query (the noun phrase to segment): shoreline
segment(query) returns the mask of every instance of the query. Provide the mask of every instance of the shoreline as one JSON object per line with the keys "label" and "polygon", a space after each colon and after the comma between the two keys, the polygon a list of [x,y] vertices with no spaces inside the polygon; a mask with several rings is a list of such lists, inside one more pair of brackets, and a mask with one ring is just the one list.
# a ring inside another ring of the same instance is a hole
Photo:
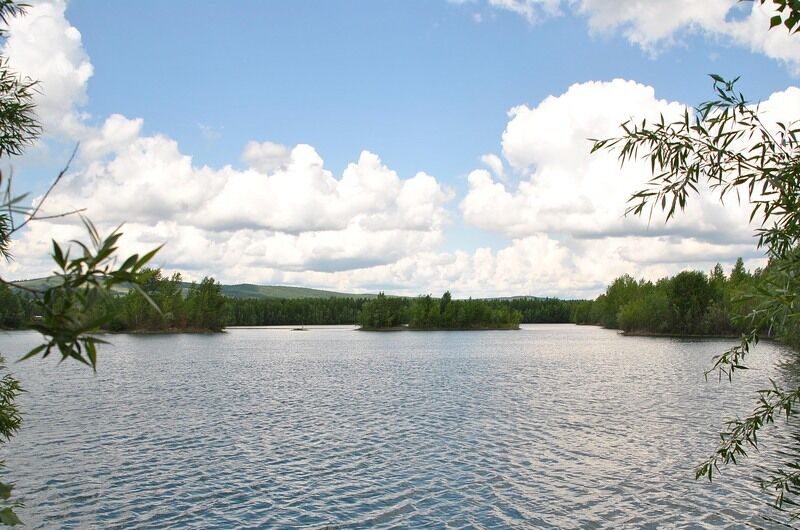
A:
{"label": "shoreline", "polygon": [[[621,330],[617,330],[622,336],[641,337],[656,337],[673,338],[696,339],[733,339],[738,340],[742,338],[742,335],[705,334],[686,334],[666,333],[644,332],[626,332]],[[775,337],[769,336],[763,336],[759,335],[759,340],[771,340]],[[606,329],[614,329],[612,328],[603,328]]]}
{"label": "shoreline", "polygon": [[641,337],[653,337],[674,338],[695,339],[699,338],[716,339],[737,339],[741,338],[740,335],[730,335],[708,334],[688,334],[668,333],[644,332],[632,331],[628,332],[621,330],[617,330],[622,336]]}
{"label": "shoreline", "polygon": [[190,334],[221,334],[226,332],[224,328],[220,330],[216,330],[197,328],[165,328],[167,329],[151,330],[143,329],[115,331],[107,330],[101,330],[96,333],[98,334],[121,335],[123,334],[136,335],[167,335]]}
{"label": "shoreline", "polygon": [[396,332],[407,331],[414,332],[437,331],[519,331],[522,329],[519,326],[515,327],[489,327],[451,328],[442,328],[438,327],[434,328],[411,328],[407,326],[395,326],[388,328],[368,328],[360,327],[355,330],[357,331],[374,332]]}
{"label": "shoreline", "polygon": [[[297,326],[287,325],[280,326],[231,326],[218,330],[198,328],[170,328],[153,330],[143,329],[112,331],[114,330],[99,330],[94,334],[99,335],[180,335],[184,334],[195,335],[210,335],[227,333],[228,329],[261,329],[301,331]],[[566,325],[593,327],[615,331],[621,336],[632,337],[725,340],[740,340],[742,335],[660,333],[643,331],[626,331],[615,328],[606,328],[597,324],[562,323]],[[383,328],[371,328],[357,327],[353,324],[338,324],[333,326],[344,328],[349,328],[354,331],[375,332],[423,332],[430,331],[434,332],[447,331],[521,331],[523,327],[481,327],[447,328],[438,327],[432,328],[412,328],[406,325]],[[0,327],[0,332],[23,331],[31,331],[31,328],[6,328]],[[329,325],[318,325],[302,328],[302,331],[325,328]],[[759,340],[774,340],[772,336],[763,336]],[[549,323],[523,323],[532,325]]]}

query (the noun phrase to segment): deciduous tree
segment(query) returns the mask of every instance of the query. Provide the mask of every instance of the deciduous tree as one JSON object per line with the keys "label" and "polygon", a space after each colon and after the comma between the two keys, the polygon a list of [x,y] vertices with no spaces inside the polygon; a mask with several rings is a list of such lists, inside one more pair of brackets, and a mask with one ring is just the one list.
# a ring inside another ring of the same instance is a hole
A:
{"label": "deciduous tree", "polygon": [[[751,297],[752,309],[748,316],[749,330],[738,345],[714,358],[712,369],[731,380],[736,371],[744,368],[745,357],[759,338],[759,329],[771,329],[789,343],[799,345],[800,318],[798,293],[800,289],[800,142],[797,122],[764,123],[758,105],[746,100],[736,87],[736,82],[712,74],[715,98],[692,110],[687,109],[678,121],[632,121],[622,124],[623,135],[594,141],[592,152],[609,149],[618,152],[622,165],[637,159],[647,159],[652,169],[652,178],[646,187],[632,196],[628,213],[639,215],[660,208],[668,221],[682,210],[693,195],[705,185],[722,200],[740,197],[750,201],[751,219],[760,223],[755,233],[758,245],[770,259],[770,266],[764,271],[759,292]],[[749,417],[729,421],[716,452],[698,467],[696,476],[711,479],[715,470],[746,456],[748,448],[757,448],[759,431],[780,416],[791,417],[800,398],[800,387],[787,389],[773,383],[758,394],[758,404]],[[795,462],[762,482],[763,487],[775,489],[777,506],[800,492],[800,462]],[[783,25],[796,34],[800,17],[800,3],[796,0],[772,0],[776,11],[771,27]],[[747,275],[738,261],[730,280],[739,284]]]}

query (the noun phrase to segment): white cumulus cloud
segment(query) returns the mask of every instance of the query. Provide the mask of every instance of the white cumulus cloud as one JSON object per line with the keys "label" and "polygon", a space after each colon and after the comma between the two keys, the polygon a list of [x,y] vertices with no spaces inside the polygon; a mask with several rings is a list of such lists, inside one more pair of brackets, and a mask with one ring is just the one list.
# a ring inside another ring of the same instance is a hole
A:
{"label": "white cumulus cloud", "polygon": [[[42,80],[42,93],[37,101],[48,135],[82,142],[77,164],[44,205],[50,213],[86,207],[88,215],[106,231],[125,221],[122,253],[146,250],[166,242],[157,263],[196,279],[209,273],[224,281],[297,284],[351,291],[386,290],[410,295],[452,289],[458,297],[520,294],[594,296],[609,280],[625,272],[652,277],[672,273],[687,267],[710,268],[716,260],[731,264],[736,256],[756,258],[745,206],[718,203],[710,195],[693,199],[687,212],[671,224],[623,216],[627,198],[649,178],[649,167],[631,163],[621,170],[614,154],[589,155],[589,138],[618,135],[618,124],[632,117],[674,116],[683,111],[683,104],[658,99],[653,88],[625,80],[580,83],[533,106],[513,107],[501,139],[502,153],[481,156],[482,166],[468,174],[468,192],[460,202],[460,211],[468,226],[502,233],[509,241],[505,248],[441,251],[452,192],[425,171],[402,176],[382,162],[378,154],[363,150],[340,174],[326,167],[323,157],[312,145],[250,141],[240,156],[246,167],[200,165],[168,135],[145,133],[143,120],[114,114],[93,127],[82,111],[92,70],[78,31],[65,19],[63,1],[36,2],[27,17],[12,21],[5,51],[20,72]],[[31,277],[49,273],[50,238],[62,241],[81,237],[83,229],[72,219],[35,222],[13,246],[18,261],[4,265],[4,277]],[[601,18],[613,3],[516,0],[494,0],[494,4],[532,18],[551,15],[565,7],[584,8],[598,30],[617,27]],[[659,20],[638,20],[631,9],[619,13],[629,31],[644,27],[656,43],[693,24],[701,28],[719,14],[709,8],[685,5],[687,17],[661,22],[675,28],[656,30]],[[792,88],[774,95],[761,106],[766,118],[800,114],[800,90]],[[629,38],[644,47],[650,41],[631,32]]]}
{"label": "white cumulus cloud", "polygon": [[681,36],[688,33],[701,34],[714,39],[726,39],[739,45],[787,64],[794,73],[800,74],[800,41],[781,27],[768,32],[770,17],[776,13],[771,1],[763,5],[757,1],[742,4],[733,0],[486,0],[490,7],[515,13],[532,22],[538,22],[546,18],[570,12],[586,18],[590,31],[598,33],[620,32],[631,43],[649,52],[655,52],[678,41]]}
{"label": "white cumulus cloud", "polygon": [[93,67],[82,45],[80,32],[65,19],[64,14],[66,6],[64,0],[54,0],[46,2],[34,2],[28,7],[26,16],[11,18],[8,23],[8,37],[3,46],[2,55],[9,58],[9,65],[13,70],[38,82],[38,93],[35,98],[38,115],[45,128],[45,133],[73,138],[82,134],[84,117],[79,108],[87,102],[87,84],[93,73]]}
{"label": "white cumulus cloud", "polygon": [[284,166],[290,160],[290,150],[286,146],[268,141],[264,142],[259,142],[251,141],[246,145],[242,156],[242,160],[254,169],[264,172],[271,172]]}
{"label": "white cumulus cloud", "polygon": [[[64,179],[47,201],[43,210],[54,213],[84,206],[92,220],[108,228],[125,221],[126,238],[135,243],[169,241],[160,258],[176,266],[195,269],[211,266],[218,270],[237,262],[248,262],[254,267],[273,267],[294,270],[328,270],[394,261],[408,254],[429,249],[440,243],[447,216],[444,206],[450,196],[434,178],[422,172],[404,180],[383,164],[377,156],[365,150],[337,179],[325,166],[319,154],[308,144],[291,148],[285,166],[266,174],[251,168],[241,171],[228,166],[219,169],[194,165],[190,156],[181,153],[176,142],[164,136],[138,136],[103,160],[96,160]],[[109,142],[94,152],[104,153],[114,141]],[[125,132],[128,127],[107,127]]]}
{"label": "white cumulus cloud", "polygon": [[[248,142],[241,157],[248,167],[242,171],[229,165],[219,168],[195,164],[174,139],[162,134],[143,135],[143,120],[112,114],[98,127],[91,126],[81,109],[86,102],[87,85],[93,71],[79,32],[65,17],[65,1],[37,1],[24,17],[12,19],[4,49],[16,70],[40,81],[41,93],[35,102],[47,136],[82,142],[75,169],[60,183],[44,205],[43,212],[57,213],[86,207],[86,214],[106,232],[124,221],[124,251],[140,251],[167,242],[159,257],[160,264],[186,271],[202,271],[235,280],[230,271],[271,271],[269,277],[277,277],[281,271],[338,271],[391,263],[416,253],[429,251],[440,244],[448,217],[445,206],[451,195],[435,178],[422,172],[404,179],[382,163],[378,155],[365,151],[338,176],[333,174],[313,147],[302,144],[290,147],[270,142]],[[15,274],[29,276],[48,273],[49,238],[62,240],[80,237],[82,229],[70,218],[35,223],[14,246],[19,262],[8,269]]]}
{"label": "white cumulus cloud", "polygon": [[[752,229],[749,225],[747,204],[739,204],[732,198],[724,205],[711,193],[701,193],[690,201],[686,211],[666,225],[662,212],[656,211],[651,219],[646,216],[623,216],[631,195],[643,187],[650,177],[649,164],[643,161],[620,166],[616,153],[604,152],[590,154],[591,138],[604,138],[620,135],[619,124],[631,119],[656,119],[662,114],[668,121],[683,115],[684,105],[657,99],[652,88],[634,82],[617,79],[609,82],[590,82],[573,85],[561,96],[547,98],[534,108],[523,106],[512,109],[507,127],[502,137],[503,153],[510,164],[523,178],[515,188],[511,188],[484,170],[475,170],[468,176],[469,192],[460,204],[466,222],[478,227],[501,232],[510,237],[520,237],[541,232],[566,234],[575,238],[597,238],[628,235],[648,234],[655,237],[675,235],[736,243],[750,240]],[[781,102],[766,101],[761,107],[766,110]]]}
{"label": "white cumulus cloud", "polygon": [[[663,212],[656,208],[651,219],[646,216],[623,216],[631,194],[641,189],[651,176],[649,162],[628,162],[621,168],[616,153],[603,151],[592,154],[590,138],[605,138],[621,135],[619,124],[628,120],[657,119],[662,114],[667,121],[682,116],[685,108],[683,104],[658,99],[652,87],[618,79],[607,82],[590,82],[573,85],[563,94],[546,98],[536,107],[522,106],[511,109],[507,126],[502,136],[503,155],[520,179],[516,186],[511,186],[485,169],[475,169],[467,177],[469,191],[459,205],[466,222],[481,229],[499,232],[514,240],[510,247],[497,253],[497,259],[526,240],[546,238],[553,243],[538,250],[540,259],[547,260],[545,253],[566,254],[571,258],[562,261],[560,278],[571,278],[566,284],[575,286],[606,282],[615,276],[627,272],[653,277],[689,267],[708,269],[716,261],[732,263],[738,255],[749,258],[754,265],[762,263],[753,236],[755,225],[749,223],[750,208],[745,198],[740,202],[732,195],[722,204],[716,194],[704,189],[690,198],[687,208],[665,225]],[[800,89],[793,87],[774,94],[758,106],[764,122],[800,118]]]}

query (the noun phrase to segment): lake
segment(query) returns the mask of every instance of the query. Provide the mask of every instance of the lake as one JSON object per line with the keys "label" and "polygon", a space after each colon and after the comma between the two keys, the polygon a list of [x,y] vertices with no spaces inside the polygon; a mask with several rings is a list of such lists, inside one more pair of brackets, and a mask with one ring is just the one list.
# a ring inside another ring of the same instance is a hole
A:
{"label": "lake", "polygon": [[[19,513],[28,528],[650,528],[744,527],[779,528],[784,515],[769,506],[772,499],[751,481],[764,458],[789,457],[780,447],[792,445],[789,429],[779,425],[758,454],[744,465],[726,470],[713,484],[694,480],[694,467],[713,451],[723,418],[752,410],[752,391],[767,386],[769,377],[796,382],[795,376],[775,365],[790,354],[777,344],[761,343],[749,359],[750,370],[731,383],[703,380],[712,355],[730,347],[731,341],[622,337],[616,331],[568,325],[526,325],[519,331],[366,333],[343,326],[295,332],[285,329],[233,329],[218,335],[107,336],[114,343],[101,349],[97,375],[77,363],[38,359],[10,365],[28,392],[18,400],[26,415],[23,429],[4,449],[7,479],[17,483],[16,497],[26,503]],[[0,351],[13,360],[37,342],[34,332],[0,333]]]}

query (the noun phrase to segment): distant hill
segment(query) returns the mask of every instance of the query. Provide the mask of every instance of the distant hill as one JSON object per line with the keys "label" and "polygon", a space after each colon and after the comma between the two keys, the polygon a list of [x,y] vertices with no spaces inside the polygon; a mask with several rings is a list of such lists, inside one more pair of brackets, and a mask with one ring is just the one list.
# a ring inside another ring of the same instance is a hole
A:
{"label": "distant hill", "polygon": [[[44,278],[40,278],[17,281],[13,282],[13,285],[17,285],[26,289],[40,291],[52,286],[55,286],[59,281],[58,277],[54,276]],[[123,294],[127,292],[128,288],[122,285],[114,286],[112,291]]]}
{"label": "distant hill", "polygon": [[[355,294],[300,287],[246,284],[236,284],[232,285],[222,285],[223,295],[234,298],[265,298],[288,299],[329,298],[374,298],[376,294]],[[53,285],[57,282],[57,277],[49,277],[18,281],[15,284],[28,289],[41,290]],[[123,285],[114,289],[121,293],[128,291]],[[186,291],[191,284],[183,281],[182,288]]]}
{"label": "distant hill", "polygon": [[529,295],[520,295],[516,296],[495,297],[485,298],[487,300],[505,301],[522,300],[543,300],[548,297],[533,296]]}
{"label": "distant hill", "polygon": [[300,287],[245,284],[237,284],[233,285],[222,285],[223,295],[235,298],[280,298],[289,299],[312,298],[373,298],[377,295],[371,294],[357,294],[345,293]]}
{"label": "distant hill", "polygon": [[13,282],[14,285],[18,285],[23,288],[37,290],[42,290],[48,287],[56,285],[57,281],[57,277],[49,277],[47,278],[41,278],[17,281]]}

